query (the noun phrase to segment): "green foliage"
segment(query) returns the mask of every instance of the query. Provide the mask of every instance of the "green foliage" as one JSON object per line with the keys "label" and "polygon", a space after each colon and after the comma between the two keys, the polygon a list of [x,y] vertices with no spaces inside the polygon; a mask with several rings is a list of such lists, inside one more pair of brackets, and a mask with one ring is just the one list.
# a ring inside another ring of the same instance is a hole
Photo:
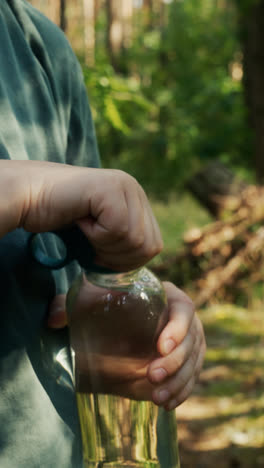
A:
{"label": "green foliage", "polygon": [[188,193],[177,195],[173,195],[165,202],[158,200],[151,200],[151,205],[159,224],[164,242],[164,250],[160,256],[155,257],[154,262],[156,264],[160,263],[161,259],[166,259],[176,254],[183,246],[183,239],[184,233],[193,228],[202,227],[210,223],[212,219],[206,210],[201,207],[198,202]]}
{"label": "green foliage", "polygon": [[150,30],[139,24],[131,49],[122,54],[120,68],[127,71],[125,75],[117,75],[101,52],[100,41],[97,46],[97,68],[90,70],[85,69],[85,77],[93,108],[100,149],[104,166],[120,168],[129,172],[141,182],[147,191],[159,198],[166,196],[173,190],[182,188],[189,177],[204,163],[213,158],[217,157],[242,171],[251,171],[251,144],[241,82],[233,80],[230,70],[233,63],[240,60],[240,48],[236,35],[236,11],[232,4],[225,8],[219,7],[217,0],[189,0],[184,2],[175,1],[169,6],[168,25],[161,27],[157,25]]}
{"label": "green foliage", "polygon": [[251,7],[259,3],[260,3],[261,0],[234,0],[234,2],[239,12],[243,15],[247,15],[249,12]]}

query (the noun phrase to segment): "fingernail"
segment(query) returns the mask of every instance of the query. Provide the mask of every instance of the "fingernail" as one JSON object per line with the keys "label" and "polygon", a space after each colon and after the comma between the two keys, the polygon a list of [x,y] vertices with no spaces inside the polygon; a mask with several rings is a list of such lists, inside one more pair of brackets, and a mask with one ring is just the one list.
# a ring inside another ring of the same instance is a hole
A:
{"label": "fingernail", "polygon": [[163,380],[167,375],[167,374],[166,370],[162,368],[160,368],[153,370],[151,373],[151,380],[155,382],[159,382]]}
{"label": "fingernail", "polygon": [[155,399],[159,405],[165,402],[169,398],[170,394],[168,390],[164,389],[155,393]]}
{"label": "fingernail", "polygon": [[165,355],[169,354],[174,348],[175,347],[175,343],[174,340],[170,339],[168,339],[168,341],[167,339],[163,345],[163,351]]}

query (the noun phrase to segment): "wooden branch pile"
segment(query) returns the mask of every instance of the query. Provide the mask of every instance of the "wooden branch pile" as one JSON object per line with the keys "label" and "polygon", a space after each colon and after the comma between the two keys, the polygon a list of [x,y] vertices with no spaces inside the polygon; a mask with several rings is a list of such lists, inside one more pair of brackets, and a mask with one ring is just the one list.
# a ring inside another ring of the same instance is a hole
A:
{"label": "wooden branch pile", "polygon": [[236,301],[239,296],[248,297],[253,285],[257,283],[264,283],[264,187],[248,186],[239,196],[234,198],[232,202],[232,212],[227,219],[214,222],[203,229],[194,229],[188,232],[184,238],[185,246],[180,254],[168,260],[160,267],[155,270],[162,276],[170,275],[170,279],[186,289],[191,290],[191,294],[197,307],[200,307],[220,299],[231,302]]}

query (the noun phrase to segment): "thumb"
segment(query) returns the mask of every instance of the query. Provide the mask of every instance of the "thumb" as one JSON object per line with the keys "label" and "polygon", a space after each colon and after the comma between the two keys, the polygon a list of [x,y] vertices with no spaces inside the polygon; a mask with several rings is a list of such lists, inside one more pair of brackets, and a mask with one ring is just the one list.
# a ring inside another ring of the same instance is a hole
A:
{"label": "thumb", "polygon": [[57,329],[64,328],[67,324],[66,303],[66,295],[60,294],[61,295],[56,295],[49,305],[48,313],[48,317],[47,324],[49,328]]}

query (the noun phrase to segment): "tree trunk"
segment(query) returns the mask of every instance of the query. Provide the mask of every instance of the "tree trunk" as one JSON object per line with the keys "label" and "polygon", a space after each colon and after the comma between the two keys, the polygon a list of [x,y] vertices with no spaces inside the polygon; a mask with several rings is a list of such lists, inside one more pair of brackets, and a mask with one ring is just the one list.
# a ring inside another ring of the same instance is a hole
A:
{"label": "tree trunk", "polygon": [[132,40],[133,28],[132,24],[133,12],[133,0],[123,0],[122,5],[122,47],[126,49],[130,47]]}
{"label": "tree trunk", "polygon": [[160,16],[162,13],[163,8],[164,6],[164,2],[161,0],[152,0],[152,10],[154,14],[158,19],[159,22],[160,20]]}
{"label": "tree trunk", "polygon": [[66,9],[66,0],[60,0],[60,27],[65,33],[66,31],[67,26]]}
{"label": "tree trunk", "polygon": [[95,39],[95,7],[94,0],[83,0],[84,25],[84,35],[85,57],[85,61],[87,65],[92,66],[94,65]]}
{"label": "tree trunk", "polygon": [[98,17],[101,6],[102,0],[95,0],[95,23]]}
{"label": "tree trunk", "polygon": [[256,174],[258,182],[264,183],[264,50],[263,46],[264,42],[264,0],[259,0],[256,2],[252,2],[252,4],[245,13],[241,15],[241,32],[244,62],[244,84],[247,103],[249,108],[250,120],[254,130],[255,136],[255,160]]}
{"label": "tree trunk", "polygon": [[148,9],[151,13],[153,6],[153,0],[143,0],[143,4],[144,8]]}
{"label": "tree trunk", "polygon": [[107,47],[109,55],[110,60],[113,67],[116,71],[119,71],[119,56],[122,48],[123,36],[122,13],[122,0],[109,0],[106,2],[107,12]]}
{"label": "tree trunk", "polygon": [[60,4],[60,0],[54,0],[51,2],[50,0],[48,3],[48,16],[53,22],[59,26],[60,24],[60,9],[61,5]]}
{"label": "tree trunk", "polygon": [[143,2],[144,16],[145,24],[147,29],[151,29],[152,25],[153,15],[153,0],[144,0]]}

